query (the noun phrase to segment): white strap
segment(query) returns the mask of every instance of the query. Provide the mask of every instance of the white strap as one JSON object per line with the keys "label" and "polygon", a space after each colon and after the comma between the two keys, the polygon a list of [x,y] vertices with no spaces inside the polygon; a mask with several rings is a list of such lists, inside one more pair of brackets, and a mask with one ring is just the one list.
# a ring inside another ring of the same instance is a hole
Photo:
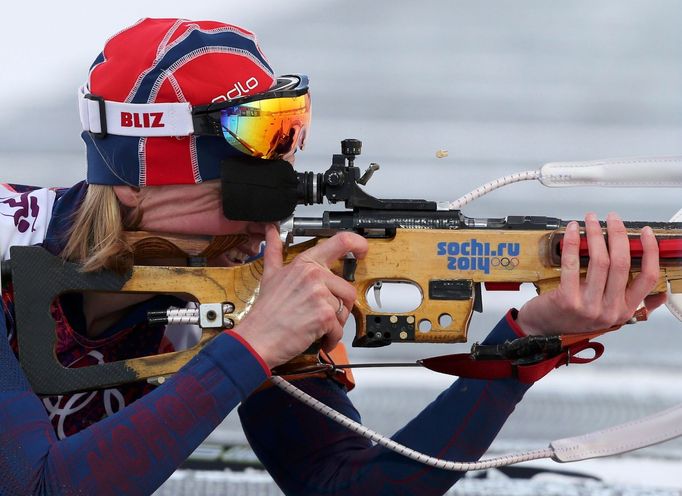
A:
{"label": "white strap", "polygon": [[609,456],[619,454],[638,449],[678,437],[682,434],[682,404],[637,420],[581,436],[557,440],[550,443],[550,447],[553,451],[553,460],[560,462],[570,462],[592,458]]}
{"label": "white strap", "polygon": [[478,470],[504,466],[526,461],[548,458],[558,462],[572,462],[591,458],[609,456],[623,453],[675,438],[682,435],[682,405],[624,424],[577,437],[561,439],[551,442],[548,448],[484,459],[477,462],[443,460],[424,454],[400,444],[360,424],[336,411],[297,388],[280,377],[274,376],[270,380],[281,389],[336,422],[356,433],[380,445],[401,455],[424,464],[441,469],[455,471]]}
{"label": "white strap", "polygon": [[672,156],[670,157],[651,157],[612,159],[580,162],[559,162],[547,163],[541,168],[539,180],[546,186],[555,187],[580,186],[635,187],[682,187],[682,156]]}
{"label": "white strap", "polygon": [[[174,136],[188,136],[194,132],[191,111],[191,105],[187,103],[168,103],[138,104],[104,101],[107,133],[122,136],[149,137]],[[79,90],[79,104],[80,116],[83,130],[95,133],[102,133],[100,109],[100,101],[86,98],[87,92],[83,85]]]}
{"label": "white strap", "polygon": [[[678,320],[682,321],[682,293],[673,294],[669,289],[666,305],[668,309]],[[682,222],[682,208],[670,219],[670,222]]]}

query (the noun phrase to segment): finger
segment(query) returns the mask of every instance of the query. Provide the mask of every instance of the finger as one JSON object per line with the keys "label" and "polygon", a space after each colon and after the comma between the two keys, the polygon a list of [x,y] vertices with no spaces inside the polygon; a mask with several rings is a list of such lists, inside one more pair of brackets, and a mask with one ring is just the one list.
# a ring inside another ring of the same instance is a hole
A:
{"label": "finger", "polygon": [[577,222],[571,221],[566,228],[563,240],[563,247],[561,257],[561,263],[560,284],[563,292],[569,295],[574,295],[578,294],[580,286],[580,281],[579,277],[580,271],[579,246],[580,240],[579,227]]}
{"label": "finger", "polygon": [[632,307],[637,305],[653,290],[658,281],[660,268],[659,263],[659,248],[654,234],[650,227],[643,228],[640,234],[640,238],[643,248],[643,254],[641,264],[641,271],[633,281],[626,292],[626,303]]}
{"label": "finger", "polygon": [[614,213],[610,213],[607,218],[607,227],[609,252],[609,268],[604,297],[606,305],[622,304],[624,302],[625,291],[628,284],[631,264],[630,247],[626,229],[622,221],[618,215]]}
{"label": "finger", "polygon": [[355,287],[340,277],[330,272],[326,272],[321,276],[323,282],[327,287],[333,296],[341,298],[346,308],[351,308],[355,302],[357,293]]}
{"label": "finger", "polygon": [[366,255],[368,247],[367,240],[361,236],[350,232],[343,232],[337,234],[323,242],[319,243],[302,254],[308,259],[327,267],[350,252],[357,258],[362,258]]}
{"label": "finger", "polygon": [[345,323],[346,311],[346,306],[344,300],[339,297],[333,295],[330,299],[330,303],[340,324],[342,325]]}
{"label": "finger", "polygon": [[667,293],[656,293],[648,296],[644,299],[644,303],[646,308],[649,313],[653,311],[662,305],[667,301]]}
{"label": "finger", "polygon": [[279,269],[283,266],[283,244],[280,238],[278,228],[273,224],[266,225],[265,234],[265,241],[266,243],[263,256],[264,262],[264,277],[272,271]]}
{"label": "finger", "polygon": [[605,287],[608,276],[609,264],[609,255],[604,237],[599,221],[594,213],[588,213],[585,218],[585,228],[587,240],[589,256],[589,261],[586,275],[585,300],[588,302],[600,302],[603,300]]}
{"label": "finger", "polygon": [[330,352],[337,346],[343,335],[343,327],[337,322],[330,330],[326,332],[321,341],[321,348],[326,352]]}

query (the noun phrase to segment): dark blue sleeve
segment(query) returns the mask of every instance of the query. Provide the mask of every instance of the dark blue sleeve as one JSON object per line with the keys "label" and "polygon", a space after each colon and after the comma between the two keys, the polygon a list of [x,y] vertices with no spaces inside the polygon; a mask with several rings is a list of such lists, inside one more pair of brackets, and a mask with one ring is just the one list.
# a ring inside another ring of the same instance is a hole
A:
{"label": "dark blue sleeve", "polygon": [[[239,409],[242,425],[255,452],[284,492],[293,495],[442,495],[464,474],[431,468],[384,449],[353,433],[292,398],[278,388],[272,387],[250,396]],[[475,461],[483,455],[529,387],[514,380],[485,380],[459,379],[403,428],[393,435],[392,439],[409,447],[436,457],[457,461]],[[309,379],[295,382],[297,386],[338,411],[359,422],[360,417],[342,387],[332,381],[323,379]],[[488,336],[486,343],[495,343],[518,337],[509,313]]]}
{"label": "dark blue sleeve", "polygon": [[0,495],[93,495],[148,495],[163,483],[233,408],[266,379],[266,371],[250,348],[235,335],[223,334],[217,337],[166,383],[119,412],[66,439],[58,440],[41,401],[32,391],[5,337],[4,319],[0,320]]}

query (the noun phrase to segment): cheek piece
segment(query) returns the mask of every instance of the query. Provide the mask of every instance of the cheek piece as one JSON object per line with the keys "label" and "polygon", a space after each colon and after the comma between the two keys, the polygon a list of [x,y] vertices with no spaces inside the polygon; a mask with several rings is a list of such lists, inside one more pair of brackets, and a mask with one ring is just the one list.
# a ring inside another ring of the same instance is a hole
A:
{"label": "cheek piece", "polygon": [[264,159],[245,156],[226,159],[221,164],[221,184],[223,213],[226,218],[233,220],[260,222],[277,222],[291,216],[298,202],[298,177],[290,163],[281,159]]}

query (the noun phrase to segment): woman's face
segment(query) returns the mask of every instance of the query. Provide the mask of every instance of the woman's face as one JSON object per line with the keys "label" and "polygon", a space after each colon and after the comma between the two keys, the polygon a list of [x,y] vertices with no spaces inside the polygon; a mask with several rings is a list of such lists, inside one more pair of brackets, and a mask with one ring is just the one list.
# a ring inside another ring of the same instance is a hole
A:
{"label": "woman's face", "polygon": [[174,185],[146,187],[138,190],[125,186],[115,186],[114,190],[122,204],[132,209],[139,207],[142,211],[142,217],[138,225],[138,229],[152,232],[197,235],[214,235],[247,234],[249,239],[241,245],[230,250],[217,263],[221,265],[233,265],[241,263],[246,259],[259,253],[260,245],[264,239],[265,223],[228,220],[223,215],[219,180],[213,180],[194,185]]}

